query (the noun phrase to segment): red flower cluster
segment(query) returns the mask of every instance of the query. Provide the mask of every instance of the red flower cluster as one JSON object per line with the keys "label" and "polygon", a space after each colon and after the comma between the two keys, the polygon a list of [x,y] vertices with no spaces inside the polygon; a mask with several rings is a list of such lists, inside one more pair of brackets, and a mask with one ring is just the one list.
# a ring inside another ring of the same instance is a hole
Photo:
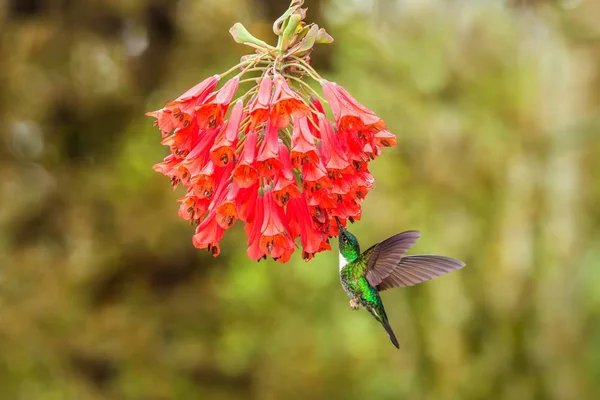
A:
{"label": "red flower cluster", "polygon": [[239,84],[239,76],[229,80],[217,91],[219,76],[215,75],[200,83],[160,110],[147,114],[156,117],[156,123],[163,135],[163,144],[169,146],[171,154],[153,168],[171,178],[174,187],[181,183],[188,190],[181,200],[179,216],[198,224],[193,240],[195,247],[209,249],[216,257],[220,250],[218,243],[229,228],[239,219],[245,223],[248,240],[248,255],[255,260],[268,256],[285,263],[296,249],[295,239],[300,237],[304,259],[308,260],[316,253],[330,248],[329,238],[337,235],[336,217],[343,221],[360,219],[360,203],[372,188],[374,182],[367,163],[380,154],[381,148],[397,144],[395,136],[386,130],[385,123],[369,109],[359,103],[342,87],[325,80],[321,81],[325,96],[332,109],[335,120],[334,127],[326,117],[321,103],[313,97],[307,98],[291,87],[281,74],[264,75],[246,104],[241,99],[231,104]]}
{"label": "red flower cluster", "polygon": [[[396,145],[395,136],[387,131],[384,122],[369,109],[357,102],[345,89],[320,77],[309,64],[309,56],[314,43],[330,43],[334,40],[318,25],[301,23],[306,14],[302,0],[292,0],[290,7],[273,26],[279,41],[276,48],[254,37],[239,22],[229,31],[237,42],[252,46],[257,54],[245,56],[238,66],[221,75],[215,75],[198,84],[161,109],[150,113],[163,135],[163,144],[169,146],[171,154],[153,168],[170,178],[174,188],[181,184],[187,188],[186,195],[180,199],[180,217],[198,225],[192,243],[199,248],[206,248],[216,256],[220,253],[219,242],[225,233],[238,219],[244,222],[248,241],[248,255],[257,261],[268,256],[281,262],[288,261],[295,249],[298,237],[306,261],[316,253],[331,248],[328,239],[338,235],[336,217],[343,223],[361,218],[361,202],[373,187],[374,181],[368,169],[368,162],[379,155],[382,147]],[[334,116],[335,123],[328,121],[318,95],[303,79],[307,76],[319,81]],[[234,101],[240,84],[249,81],[257,84]],[[220,78],[239,68],[243,70],[217,90]],[[258,78],[239,80],[243,75],[258,71],[262,74]]]}

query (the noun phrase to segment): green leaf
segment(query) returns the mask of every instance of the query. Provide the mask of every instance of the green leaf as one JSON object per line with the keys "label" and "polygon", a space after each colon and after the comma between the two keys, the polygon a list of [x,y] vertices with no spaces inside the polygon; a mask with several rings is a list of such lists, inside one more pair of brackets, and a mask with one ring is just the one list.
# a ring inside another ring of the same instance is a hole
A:
{"label": "green leaf", "polygon": [[250,43],[255,45],[266,49],[270,47],[267,43],[255,37],[245,28],[243,24],[236,22],[229,31],[234,40],[238,43],[242,44],[246,44]]}

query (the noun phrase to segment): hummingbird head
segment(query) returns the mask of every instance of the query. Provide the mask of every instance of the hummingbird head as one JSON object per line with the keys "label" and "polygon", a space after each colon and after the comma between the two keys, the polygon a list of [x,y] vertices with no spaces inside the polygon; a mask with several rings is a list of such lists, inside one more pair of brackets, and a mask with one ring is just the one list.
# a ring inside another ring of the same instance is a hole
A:
{"label": "hummingbird head", "polygon": [[357,238],[351,233],[343,227],[337,218],[336,219],[339,231],[338,239],[339,245],[339,251],[342,256],[349,262],[354,260],[359,257],[360,251],[359,244]]}

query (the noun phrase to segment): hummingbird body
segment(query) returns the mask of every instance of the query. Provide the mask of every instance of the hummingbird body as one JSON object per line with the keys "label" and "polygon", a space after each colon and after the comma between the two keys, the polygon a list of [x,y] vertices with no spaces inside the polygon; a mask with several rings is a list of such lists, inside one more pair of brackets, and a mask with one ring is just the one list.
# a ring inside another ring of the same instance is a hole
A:
{"label": "hummingbird body", "polygon": [[356,310],[361,306],[371,313],[375,318],[385,329],[394,345],[399,349],[399,344],[389,323],[379,292],[389,288],[411,286],[463,267],[465,263],[448,257],[424,255],[420,256],[405,256],[406,251],[419,239],[420,233],[416,231],[408,231],[393,236],[373,246],[361,253],[359,244],[355,236],[345,229],[338,220],[339,236],[339,266],[340,280],[343,288],[350,298],[350,307]]}
{"label": "hummingbird body", "polygon": [[360,249],[357,240],[352,251],[340,252],[340,279],[342,286],[349,297],[351,307],[356,310],[361,306],[367,310],[381,323],[388,333],[393,344],[399,349],[399,344],[389,324],[382,301],[376,288],[370,285],[366,277],[367,269],[368,253],[359,254]]}

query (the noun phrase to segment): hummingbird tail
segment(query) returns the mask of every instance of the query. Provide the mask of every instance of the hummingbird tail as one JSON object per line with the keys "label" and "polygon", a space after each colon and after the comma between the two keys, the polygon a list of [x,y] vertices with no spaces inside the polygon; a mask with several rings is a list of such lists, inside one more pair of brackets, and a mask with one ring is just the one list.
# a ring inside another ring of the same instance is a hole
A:
{"label": "hummingbird tail", "polygon": [[398,350],[399,348],[399,343],[386,317],[381,323],[384,328],[388,334],[391,341]]}
{"label": "hummingbird tail", "polygon": [[384,328],[388,334],[391,341],[398,350],[399,348],[399,343],[390,325],[384,308],[378,295],[377,294],[378,305],[372,306],[374,305],[369,305],[366,307],[368,310]]}

